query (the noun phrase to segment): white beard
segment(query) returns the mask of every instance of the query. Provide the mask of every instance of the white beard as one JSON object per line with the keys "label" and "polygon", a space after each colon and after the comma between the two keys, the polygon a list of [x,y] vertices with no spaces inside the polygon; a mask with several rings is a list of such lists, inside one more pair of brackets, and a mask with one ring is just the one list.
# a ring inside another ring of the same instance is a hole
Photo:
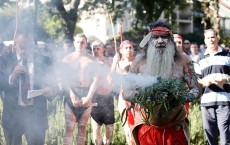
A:
{"label": "white beard", "polygon": [[146,66],[147,73],[148,75],[159,76],[165,78],[172,76],[172,69],[174,62],[175,49],[173,43],[171,42],[169,42],[166,48],[162,50],[161,48],[161,50],[154,48],[154,46],[150,43],[148,47],[147,53]]}

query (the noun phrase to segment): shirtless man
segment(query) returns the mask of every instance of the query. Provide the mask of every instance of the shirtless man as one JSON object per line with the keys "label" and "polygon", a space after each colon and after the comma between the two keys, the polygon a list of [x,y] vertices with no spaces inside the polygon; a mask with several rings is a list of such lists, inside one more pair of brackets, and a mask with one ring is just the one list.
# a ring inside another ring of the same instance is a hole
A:
{"label": "shirtless man", "polygon": [[[127,74],[132,63],[134,59],[134,50],[133,43],[127,40],[126,40],[122,42],[120,46],[120,52],[122,56],[120,60],[118,55],[119,54],[115,55],[113,65],[115,65],[116,72],[120,73],[123,75]],[[133,143],[133,141],[129,125],[133,125],[134,119],[132,114],[134,113],[131,111],[127,112],[129,113],[128,120],[123,127],[125,132],[126,137],[126,141],[128,145],[132,145]],[[118,100],[118,109],[121,116],[123,111],[123,110],[129,106],[130,104],[129,102],[124,100],[122,96],[122,94],[120,94]]]}
{"label": "shirtless man", "polygon": [[105,127],[105,133],[103,139],[103,143],[104,145],[108,145],[112,142],[113,130],[113,124],[115,123],[114,110],[114,99],[110,85],[107,80],[107,76],[110,70],[111,64],[111,60],[107,57],[105,57],[105,47],[103,43],[99,41],[94,41],[92,44],[92,51],[93,57],[94,55],[101,65],[102,70],[99,74],[99,78],[100,82],[98,83],[96,92],[92,99],[92,102],[97,103],[97,106],[93,107],[91,113],[91,123],[93,131],[93,143],[96,145],[102,145],[101,128],[101,127],[104,123]]}
{"label": "shirtless man", "polygon": [[[138,73],[166,78],[173,76],[183,81],[187,85],[190,90],[191,96],[187,97],[188,101],[197,97],[199,92],[196,84],[196,80],[192,79],[194,70],[190,62],[191,60],[183,54],[177,52],[170,28],[168,24],[161,22],[157,22],[152,25],[150,31],[144,38],[140,44],[141,48],[148,44],[146,56],[134,61],[130,68],[130,71]],[[138,107],[136,107],[134,123],[132,127],[132,132],[135,139],[136,144],[147,145],[177,144],[184,145],[189,145],[189,132],[188,125],[186,119],[186,114],[185,107],[175,106],[174,111],[158,112],[160,110],[156,109],[152,110],[156,114],[152,118],[150,126],[146,125],[143,121],[142,116],[144,112],[142,114],[138,111]],[[133,95],[126,96],[124,91],[124,99],[131,99]],[[154,108],[158,107],[157,104],[152,107]],[[167,113],[167,118],[163,115]]]}
{"label": "shirtless man", "polygon": [[[184,57],[188,57],[184,59],[190,59],[188,54],[185,52],[183,44],[183,37],[181,35],[177,34],[173,34],[173,38],[176,46],[176,50],[180,53],[185,54]],[[189,114],[189,109],[190,105],[191,104],[187,103],[185,105],[188,116]]]}
{"label": "shirtless man", "polygon": [[79,34],[75,36],[74,44],[75,48],[75,52],[72,53],[63,58],[63,63],[65,67],[64,71],[68,70],[66,75],[68,77],[64,79],[64,86],[69,92],[69,96],[65,97],[65,115],[66,127],[63,144],[66,145],[72,145],[73,141],[73,134],[75,127],[75,123],[77,122],[78,131],[77,138],[77,145],[85,145],[87,123],[90,116],[92,106],[97,105],[90,102],[95,92],[98,81],[98,77],[97,72],[92,68],[96,68],[95,58],[86,50],[87,40],[86,36],[83,34]]}

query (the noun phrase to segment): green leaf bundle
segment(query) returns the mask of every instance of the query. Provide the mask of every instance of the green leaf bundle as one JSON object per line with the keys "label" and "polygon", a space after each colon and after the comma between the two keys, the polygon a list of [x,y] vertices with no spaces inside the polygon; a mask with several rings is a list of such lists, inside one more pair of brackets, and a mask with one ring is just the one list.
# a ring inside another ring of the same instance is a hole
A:
{"label": "green leaf bundle", "polygon": [[[185,83],[180,80],[179,79],[174,77],[166,78],[160,78],[159,76],[157,83],[151,84],[153,85],[145,88],[139,89],[138,93],[136,93],[132,101],[131,102],[131,106],[125,110],[123,111],[125,112],[131,109],[135,110],[136,105],[139,105],[140,109],[144,111],[144,120],[148,125],[149,123],[149,119],[154,116],[154,107],[156,106],[160,106],[156,109],[163,109],[167,111],[171,111],[177,106],[182,106],[185,104],[186,100],[185,95],[189,92],[188,88]],[[127,117],[126,115],[125,120]]]}

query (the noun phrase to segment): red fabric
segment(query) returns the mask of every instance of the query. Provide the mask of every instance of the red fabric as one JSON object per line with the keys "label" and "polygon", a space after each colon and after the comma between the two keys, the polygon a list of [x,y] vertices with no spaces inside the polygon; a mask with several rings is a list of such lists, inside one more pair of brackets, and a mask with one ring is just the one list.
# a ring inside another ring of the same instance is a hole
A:
{"label": "red fabric", "polygon": [[171,34],[171,31],[166,27],[156,27],[154,28],[150,31],[154,34]]}
{"label": "red fabric", "polygon": [[181,127],[178,129],[175,128],[177,127],[173,127],[164,129],[156,129],[150,126],[147,126],[143,124],[144,125],[140,125],[138,129],[138,138],[140,145],[187,145],[187,141],[183,131],[183,128]]}
{"label": "red fabric", "polygon": [[190,105],[191,104],[187,103],[184,105],[186,110],[187,116],[189,115],[189,109]]}
{"label": "red fabric", "polygon": [[129,44],[133,46],[133,43],[130,41],[127,40],[123,41],[120,45],[120,49],[122,49],[125,45]]}
{"label": "red fabric", "polygon": [[130,125],[134,125],[134,118],[133,114],[131,110],[129,110],[128,113],[128,124]]}
{"label": "red fabric", "polygon": [[182,36],[178,34],[174,34],[173,36],[174,38],[178,38],[182,40],[183,40],[183,37]]}
{"label": "red fabric", "polygon": [[[127,121],[128,119],[128,125],[134,125],[134,116],[132,110],[128,110],[128,116]],[[130,106],[130,103],[126,101],[126,108]]]}

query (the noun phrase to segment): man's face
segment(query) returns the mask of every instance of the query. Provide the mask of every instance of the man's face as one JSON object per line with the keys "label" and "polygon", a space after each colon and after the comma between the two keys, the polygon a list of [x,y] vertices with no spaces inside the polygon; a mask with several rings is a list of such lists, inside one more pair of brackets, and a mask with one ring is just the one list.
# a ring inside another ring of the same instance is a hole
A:
{"label": "man's face", "polygon": [[174,38],[174,41],[176,44],[177,51],[181,51],[179,52],[183,51],[182,45],[183,46],[182,42],[183,44],[182,39],[178,38]]}
{"label": "man's face", "polygon": [[97,45],[96,43],[93,47],[93,53],[95,57],[104,55],[105,49],[102,45],[98,43]]}
{"label": "man's face", "polygon": [[115,50],[112,45],[106,45],[106,51],[108,55],[113,57],[115,54]]}
{"label": "man's face", "polygon": [[76,37],[74,41],[74,45],[76,50],[81,50],[86,49],[87,43],[86,39],[82,37]]}
{"label": "man's face", "polygon": [[128,57],[126,58],[130,57],[133,57],[134,55],[134,49],[132,45],[130,44],[125,44],[120,51],[121,52],[123,57]]}
{"label": "man's face", "polygon": [[15,51],[16,49],[17,54],[21,57],[26,59],[28,57],[29,49],[30,48],[29,45],[28,39],[22,34],[18,36],[16,40]]}
{"label": "man's face", "polygon": [[207,47],[207,49],[216,50],[218,49],[218,39],[214,32],[212,31],[207,31],[204,36],[205,36],[205,37],[204,41]]}
{"label": "man's face", "polygon": [[185,40],[183,44],[184,45],[184,49],[185,47],[188,51],[190,47],[190,41],[186,40]]}
{"label": "man's face", "polygon": [[191,44],[190,49],[190,50],[193,55],[197,55],[198,53],[198,48],[197,44]]}
{"label": "man's face", "polygon": [[153,45],[156,49],[163,50],[166,48],[169,40],[169,36],[164,34],[162,35],[153,35],[152,37],[152,41]]}
{"label": "man's face", "polygon": [[155,76],[168,77],[171,75],[172,71],[172,64],[174,63],[175,47],[174,43],[171,41],[170,41],[169,37],[154,37],[152,40],[152,45],[150,41],[150,43],[148,43],[148,47],[147,51],[146,62],[147,74]]}

